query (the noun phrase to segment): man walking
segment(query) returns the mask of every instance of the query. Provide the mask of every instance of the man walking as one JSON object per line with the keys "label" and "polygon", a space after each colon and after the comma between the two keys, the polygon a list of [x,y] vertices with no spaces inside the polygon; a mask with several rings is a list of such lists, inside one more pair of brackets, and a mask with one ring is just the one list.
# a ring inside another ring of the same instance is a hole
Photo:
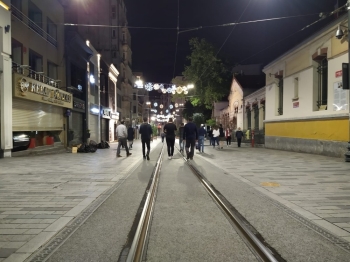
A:
{"label": "man walking", "polygon": [[121,146],[125,147],[127,155],[127,157],[131,155],[131,153],[129,153],[129,150],[127,144],[127,129],[125,125],[124,124],[124,120],[122,120],[120,125],[117,126],[116,130],[118,141],[117,153],[117,157],[121,157],[120,152],[120,148]]}
{"label": "man walking", "polygon": [[129,150],[133,149],[132,148],[134,138],[135,134],[134,129],[130,124],[127,130],[128,136],[127,134],[127,139],[129,143]]}
{"label": "man walking", "polygon": [[168,153],[168,159],[171,160],[173,156],[174,151],[175,137],[175,132],[177,129],[176,125],[173,122],[173,118],[169,118],[169,119],[168,123],[164,126],[164,129],[163,129],[166,136],[166,140]]}
{"label": "man walking", "polygon": [[184,123],[181,123],[179,129],[179,140],[180,152],[183,153],[184,145],[183,135],[184,129]]}
{"label": "man walking", "polygon": [[206,128],[205,130],[204,124],[201,124],[201,126],[199,130],[198,131],[198,148],[199,152],[205,153],[204,152],[204,139],[207,133]]}
{"label": "man walking", "polygon": [[183,138],[186,142],[186,147],[185,145],[187,155],[187,159],[191,159],[192,161],[194,154],[194,150],[195,144],[198,140],[198,131],[196,125],[192,122],[194,118],[190,117],[188,118],[188,122],[184,127],[184,131]]}
{"label": "man walking", "polygon": [[[143,159],[145,159],[150,160],[149,156],[150,150],[150,142],[152,138],[153,134],[153,131],[151,125],[147,122],[149,118],[145,117],[143,119],[144,121],[143,125],[142,123],[139,129],[139,132],[141,136],[142,148],[143,155]],[[145,155],[145,144],[147,147],[147,152]]]}
{"label": "man walking", "polygon": [[240,126],[236,132],[236,135],[238,147],[241,147],[241,142],[243,135],[243,131],[242,133]]}

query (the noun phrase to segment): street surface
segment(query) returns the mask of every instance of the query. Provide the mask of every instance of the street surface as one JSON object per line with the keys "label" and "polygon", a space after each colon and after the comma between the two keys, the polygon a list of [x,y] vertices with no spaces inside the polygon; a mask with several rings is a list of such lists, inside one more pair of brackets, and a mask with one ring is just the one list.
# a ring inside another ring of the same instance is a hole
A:
{"label": "street surface", "polygon": [[[115,158],[117,144],[112,144],[110,149],[99,149],[96,153],[76,154],[67,153],[54,155],[23,157],[0,160],[0,261],[23,261],[28,258],[42,246],[50,240],[56,240],[56,247],[61,247],[50,257],[49,261],[116,261],[128,234],[159,152],[153,151],[150,162],[142,159],[140,140],[136,140],[132,151],[133,155],[127,158],[123,149],[121,158]],[[317,261],[317,254],[322,255],[326,261],[344,261],[350,254],[343,251],[350,248],[350,165],[341,159],[315,155],[246,147],[238,148],[234,145],[219,151],[207,145],[204,154],[196,154],[193,163],[271,245],[288,261],[305,261],[305,256],[309,256],[309,261]],[[197,182],[195,178],[186,177],[185,164],[178,153],[173,160],[164,159],[159,190],[149,244],[149,261],[161,261],[158,247],[165,242],[160,230],[171,217],[162,211],[174,206],[173,213],[182,208],[181,203],[202,199],[203,193],[194,194],[193,187]],[[98,255],[105,255],[94,260],[64,260],[60,256],[65,253],[77,257],[91,248]],[[60,234],[75,231],[72,237],[61,242],[56,239]],[[177,261],[172,255],[180,246],[174,245],[169,257],[169,261]],[[220,213],[210,216],[215,218],[211,222],[221,221]],[[161,144],[159,138],[151,144],[152,149]],[[171,240],[178,236],[174,231],[170,236]],[[289,249],[291,244],[295,250],[293,254]],[[84,238],[85,248],[79,244]],[[100,239],[95,233],[99,231]],[[213,209],[208,207],[207,213]]]}

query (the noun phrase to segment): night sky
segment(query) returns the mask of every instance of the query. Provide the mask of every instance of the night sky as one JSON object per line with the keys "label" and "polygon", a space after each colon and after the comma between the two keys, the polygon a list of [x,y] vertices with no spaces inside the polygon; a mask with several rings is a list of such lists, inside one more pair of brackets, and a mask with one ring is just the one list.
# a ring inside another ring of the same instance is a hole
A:
{"label": "night sky", "polygon": [[[190,53],[189,40],[194,37],[204,38],[219,50],[223,46],[218,56],[229,60],[233,64],[253,64],[258,63],[267,64],[320,28],[326,21],[321,22],[301,32],[297,33],[301,29],[319,19],[319,14],[323,12],[328,13],[334,10],[337,0],[179,0],[179,19],[180,31],[194,27],[219,25],[229,23],[290,16],[299,16],[286,19],[253,23],[234,26],[205,28],[179,34],[176,60],[175,75],[181,75],[184,69],[184,65],[189,63],[186,58]],[[128,26],[133,27],[153,27],[170,29],[130,29],[132,45],[133,71],[143,72],[145,81],[169,83],[173,79],[177,33],[176,29],[178,17],[178,0],[124,0],[127,8]],[[345,4],[347,0],[338,0],[339,7]],[[224,45],[225,39],[230,36]]]}

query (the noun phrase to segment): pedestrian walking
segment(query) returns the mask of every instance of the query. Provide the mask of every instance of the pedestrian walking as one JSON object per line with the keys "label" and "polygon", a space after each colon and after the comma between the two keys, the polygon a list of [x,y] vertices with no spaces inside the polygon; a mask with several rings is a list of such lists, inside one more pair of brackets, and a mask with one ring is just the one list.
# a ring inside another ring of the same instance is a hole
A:
{"label": "pedestrian walking", "polygon": [[[150,150],[150,141],[153,140],[153,131],[151,126],[148,122],[148,118],[146,117],[143,118],[144,122],[145,123],[142,123],[139,129],[139,131],[141,138],[142,147],[143,159],[145,159],[150,160],[149,156]],[[147,147],[147,152],[145,152],[145,147]]]}
{"label": "pedestrian walking", "polygon": [[223,149],[223,144],[226,139],[225,140],[225,135],[224,130],[222,124],[220,124],[219,127],[219,133],[220,131],[219,140],[219,148]]}
{"label": "pedestrian walking", "polygon": [[165,134],[166,133],[162,132],[161,133],[162,144],[164,142]]}
{"label": "pedestrian walking", "polygon": [[225,133],[225,135],[227,146],[230,146],[231,144],[231,133],[232,133],[230,128],[226,128]]}
{"label": "pedestrian walking", "polygon": [[194,155],[194,150],[195,144],[198,140],[198,131],[196,125],[192,122],[194,118],[190,117],[189,116],[187,124],[184,127],[184,131],[183,138],[186,142],[186,143],[185,147],[187,156],[187,160],[190,159],[192,160]]}
{"label": "pedestrian walking", "polygon": [[183,135],[184,129],[184,123],[181,123],[179,129],[179,140],[180,152],[183,153],[184,145]]}
{"label": "pedestrian walking", "polygon": [[169,120],[167,124],[165,125],[163,130],[166,136],[166,140],[168,155],[168,159],[171,160],[173,156],[174,151],[175,137],[175,132],[177,129],[176,125],[173,122],[173,118],[169,118]]}
{"label": "pedestrian walking", "polygon": [[213,138],[212,140],[213,136],[213,127],[210,127],[210,130],[208,132],[209,141],[209,145],[212,145],[212,142]]}
{"label": "pedestrian walking", "polygon": [[199,152],[205,153],[204,152],[204,139],[207,133],[206,129],[205,128],[204,124],[201,124],[201,126],[199,130],[198,131],[198,148]]}
{"label": "pedestrian walking", "polygon": [[132,154],[128,152],[130,151],[129,150],[127,144],[127,129],[125,125],[124,124],[124,120],[122,120],[120,125],[117,126],[116,131],[117,136],[118,140],[117,155],[117,157],[121,157],[120,152],[120,150],[121,146],[125,147],[126,151],[126,156],[128,157]]}
{"label": "pedestrian walking", "polygon": [[218,148],[220,148],[219,145],[219,140],[220,132],[218,126],[214,125],[213,128],[213,130],[212,135],[213,133],[212,142],[213,148],[215,148],[215,145],[217,142]]}
{"label": "pedestrian walking", "polygon": [[127,131],[128,135],[127,133],[127,139],[129,143],[129,150],[131,150],[133,145],[133,141],[135,136],[135,132],[133,127],[130,124]]}
{"label": "pedestrian walking", "polygon": [[241,147],[241,143],[243,135],[243,131],[242,133],[240,126],[236,132],[236,135],[238,147]]}

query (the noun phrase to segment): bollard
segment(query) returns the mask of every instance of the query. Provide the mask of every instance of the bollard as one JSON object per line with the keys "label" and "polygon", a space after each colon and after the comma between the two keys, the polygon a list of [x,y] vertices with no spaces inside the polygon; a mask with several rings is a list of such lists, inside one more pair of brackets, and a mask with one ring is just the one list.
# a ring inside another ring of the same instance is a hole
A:
{"label": "bollard", "polygon": [[254,130],[252,130],[251,133],[251,146],[254,147],[254,141],[255,143],[254,139],[255,135],[254,134]]}
{"label": "bollard", "polygon": [[350,140],[348,143],[348,148],[347,146],[348,152],[346,152],[344,156],[345,156],[345,162],[350,162]]}

